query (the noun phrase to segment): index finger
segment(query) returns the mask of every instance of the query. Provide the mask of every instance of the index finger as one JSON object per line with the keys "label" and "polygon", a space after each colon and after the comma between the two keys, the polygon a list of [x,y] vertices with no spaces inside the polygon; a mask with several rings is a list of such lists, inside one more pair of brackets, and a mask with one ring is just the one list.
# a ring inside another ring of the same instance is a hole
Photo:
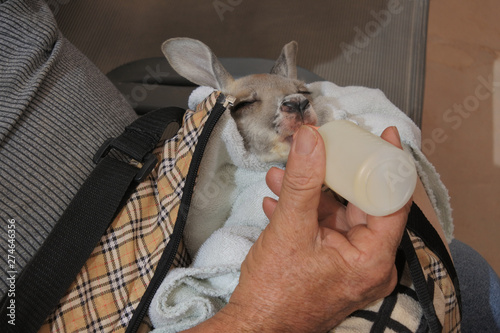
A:
{"label": "index finger", "polygon": [[[367,216],[367,227],[378,235],[382,239],[390,243],[393,247],[397,247],[401,240],[402,235],[405,229],[406,223],[413,199],[411,198],[402,208],[394,213],[387,216],[375,217],[377,216]],[[401,149],[402,149],[402,146],[399,133],[396,127],[390,127],[385,129],[381,135],[381,138]]]}
{"label": "index finger", "polygon": [[390,245],[394,250],[399,246],[406,224],[413,200],[411,198],[404,207],[394,213],[387,216],[374,216],[368,215],[366,227],[375,234],[376,237],[386,244]]}

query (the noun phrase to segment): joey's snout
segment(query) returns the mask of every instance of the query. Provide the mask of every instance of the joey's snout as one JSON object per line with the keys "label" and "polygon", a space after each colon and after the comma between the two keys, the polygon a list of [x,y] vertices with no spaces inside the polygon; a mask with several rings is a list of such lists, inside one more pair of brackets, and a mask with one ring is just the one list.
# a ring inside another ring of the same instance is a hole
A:
{"label": "joey's snout", "polygon": [[282,101],[279,108],[279,114],[277,118],[280,127],[286,129],[286,132],[295,132],[303,124],[308,124],[315,125],[317,121],[317,116],[309,100],[302,94],[293,94],[285,97]]}
{"label": "joey's snout", "polygon": [[286,97],[282,102],[280,107],[280,111],[287,113],[297,113],[301,115],[304,115],[307,110],[310,106],[310,102],[307,98],[300,94],[294,94],[296,95],[291,95]]}
{"label": "joey's snout", "polygon": [[316,125],[318,119],[315,111],[309,100],[302,94],[293,94],[285,97],[281,102],[278,109],[274,123],[276,131],[281,137],[281,140],[288,141],[295,132],[299,129],[301,125]]}

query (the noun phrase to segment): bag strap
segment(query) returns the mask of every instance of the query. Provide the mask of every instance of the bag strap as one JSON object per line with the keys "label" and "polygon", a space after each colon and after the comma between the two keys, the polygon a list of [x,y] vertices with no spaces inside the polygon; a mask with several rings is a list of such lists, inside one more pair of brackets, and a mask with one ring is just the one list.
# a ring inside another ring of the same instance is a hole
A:
{"label": "bag strap", "polygon": [[[110,223],[138,184],[153,170],[158,161],[155,155],[151,153],[161,139],[166,128],[172,122],[181,123],[185,110],[176,107],[153,111],[139,118],[126,128],[123,134],[116,138],[107,140],[94,157],[94,161],[97,165],[68,206],[40,248],[23,270],[16,281],[15,297],[9,298],[5,295],[1,303],[0,317],[6,318],[10,310],[6,308],[14,301],[15,307],[16,326],[7,324],[7,320],[1,320],[0,327],[2,332],[36,332],[57,305],[89,257]],[[140,168],[108,155],[111,149],[114,149],[142,164]]]}
{"label": "bag strap", "polygon": [[439,258],[442,262],[450,277],[453,282],[457,295],[457,299],[461,310],[461,293],[460,293],[458,277],[453,261],[446,247],[437,231],[428,220],[420,209],[416,204],[413,204],[410,214],[411,218],[409,217],[406,228],[422,239],[428,248],[432,250]]}
{"label": "bag strap", "polygon": [[[433,293],[429,290],[427,280],[424,274],[413,244],[407,231],[405,231],[400,246],[404,252],[408,265],[411,277],[415,287],[415,291],[424,313],[430,332],[442,332],[442,326],[436,314],[433,302]],[[417,205],[413,202],[409,215],[406,228],[413,232],[422,239],[425,244],[441,259],[453,282],[457,295],[459,304],[461,304],[457,275],[450,256],[438,233],[430,223]]]}

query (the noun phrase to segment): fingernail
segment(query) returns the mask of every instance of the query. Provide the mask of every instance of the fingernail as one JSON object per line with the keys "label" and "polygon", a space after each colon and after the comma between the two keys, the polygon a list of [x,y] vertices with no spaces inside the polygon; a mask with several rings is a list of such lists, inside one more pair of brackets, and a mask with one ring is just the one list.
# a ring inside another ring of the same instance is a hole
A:
{"label": "fingernail", "polygon": [[308,126],[303,125],[296,134],[294,138],[294,152],[300,155],[308,155],[312,153],[317,143],[317,134],[313,129]]}

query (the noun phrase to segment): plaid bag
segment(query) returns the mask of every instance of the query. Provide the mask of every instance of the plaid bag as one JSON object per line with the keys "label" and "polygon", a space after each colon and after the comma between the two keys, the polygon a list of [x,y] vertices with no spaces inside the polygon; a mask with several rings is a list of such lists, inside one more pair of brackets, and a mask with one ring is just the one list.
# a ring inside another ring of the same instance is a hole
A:
{"label": "plaid bag", "polygon": [[[44,332],[149,332],[152,328],[147,316],[147,310],[154,294],[170,268],[190,265],[190,259],[182,244],[182,234],[195,184],[196,176],[207,141],[214,126],[219,118],[233,100],[215,91],[194,110],[187,110],[183,116],[182,125],[175,136],[158,144],[153,152],[159,162],[149,175],[135,189],[106,230],[72,283],[39,331]],[[415,205],[411,212],[416,219],[409,218],[406,249],[398,252],[397,261],[399,283],[391,295],[372,304],[365,309],[355,312],[331,332],[426,332],[430,331],[456,332],[460,330],[460,301],[456,273],[439,236],[437,241],[434,234],[422,233],[422,220],[423,215]],[[9,327],[12,331],[27,332],[19,327]],[[414,274],[415,268],[422,274],[415,281]]]}

